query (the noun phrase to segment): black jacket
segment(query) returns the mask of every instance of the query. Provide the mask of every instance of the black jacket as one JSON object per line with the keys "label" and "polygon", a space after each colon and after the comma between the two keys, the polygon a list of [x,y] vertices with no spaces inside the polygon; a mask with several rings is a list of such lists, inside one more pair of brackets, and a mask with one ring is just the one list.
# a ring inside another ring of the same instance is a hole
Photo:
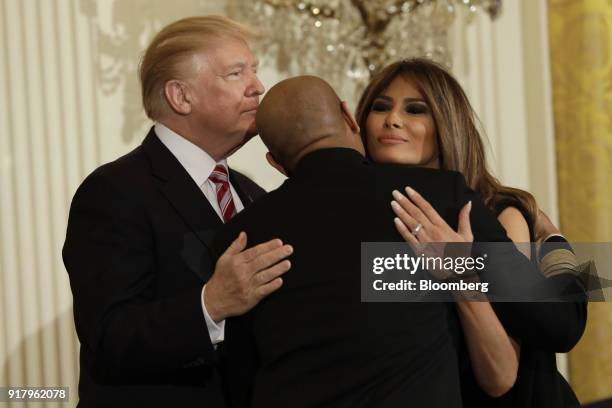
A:
{"label": "black jacket", "polygon": [[[79,407],[109,406],[188,407],[217,407],[223,405],[218,376],[212,368],[216,358],[205,323],[201,303],[201,290],[214,268],[210,247],[215,231],[223,224],[199,188],[176,159],[157,137],[152,129],[140,147],[115,161],[102,166],[89,175],[76,192],[71,206],[63,256],[73,293],[75,323],[81,346],[80,356]],[[245,207],[264,191],[240,173],[230,171],[231,180]]]}
{"label": "black jacket", "polygon": [[[360,261],[361,241],[403,241],[394,228],[391,191],[409,185],[419,191],[455,229],[459,210],[468,200],[472,200],[471,222],[476,241],[510,242],[503,228],[466,185],[460,173],[402,166],[372,165],[354,150],[337,148],[317,151],[304,156],[289,180],[238,215],[220,232],[214,246],[219,254],[242,229],[248,233],[250,245],[277,237],[294,246],[291,269],[284,275],[282,289],[263,300],[251,313],[227,321],[223,363],[228,394],[234,407],[398,407],[402,406],[461,407],[456,348],[460,329],[450,303],[362,303],[360,297]],[[538,341],[557,341],[572,335],[573,326],[582,316],[567,303],[542,303],[528,309],[510,312],[501,306],[500,319],[517,338],[537,337]],[[528,290],[531,285],[543,283],[544,279],[529,261],[510,244],[490,260],[489,284],[512,284],[517,276],[524,285],[520,290]],[[543,318],[548,319],[548,332],[536,337],[530,333]]]}

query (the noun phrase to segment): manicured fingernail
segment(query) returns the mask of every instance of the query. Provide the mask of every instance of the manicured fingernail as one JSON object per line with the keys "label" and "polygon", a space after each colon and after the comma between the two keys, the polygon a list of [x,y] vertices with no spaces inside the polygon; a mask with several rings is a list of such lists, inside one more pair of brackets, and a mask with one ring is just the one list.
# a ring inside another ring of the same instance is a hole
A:
{"label": "manicured fingernail", "polygon": [[408,195],[414,194],[415,192],[411,187],[407,186],[406,185],[405,189]]}
{"label": "manicured fingernail", "polygon": [[393,190],[392,194],[393,196],[396,200],[400,200],[402,195],[401,194],[398,190]]}
{"label": "manicured fingernail", "polygon": [[472,201],[470,200],[468,204],[468,210],[471,210],[472,206]]}
{"label": "manicured fingernail", "polygon": [[403,228],[404,226],[401,220],[397,217],[395,217],[394,220],[395,225],[400,228]]}
{"label": "manicured fingernail", "polygon": [[399,210],[400,206],[399,205],[396,201],[392,200],[394,201],[391,201],[391,205],[394,210]]}

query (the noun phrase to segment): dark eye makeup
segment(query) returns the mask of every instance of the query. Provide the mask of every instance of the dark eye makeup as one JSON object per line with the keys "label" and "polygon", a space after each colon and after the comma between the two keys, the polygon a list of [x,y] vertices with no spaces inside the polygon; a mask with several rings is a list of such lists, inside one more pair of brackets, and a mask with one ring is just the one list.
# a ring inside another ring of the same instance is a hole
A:
{"label": "dark eye makeup", "polygon": [[371,109],[372,111],[383,112],[388,110],[391,108],[391,104],[388,102],[380,100],[376,101],[373,102]]}
{"label": "dark eye makeup", "polygon": [[[413,114],[425,114],[429,112],[429,106],[424,102],[419,102],[416,101],[412,102],[408,102],[404,109],[406,113]],[[393,108],[393,104],[389,101],[381,100],[375,100],[372,105],[371,111],[378,112],[385,112],[390,110]]]}
{"label": "dark eye makeup", "polygon": [[405,109],[407,113],[416,114],[424,114],[429,112],[429,109],[426,103],[422,102],[411,102],[407,104]]}

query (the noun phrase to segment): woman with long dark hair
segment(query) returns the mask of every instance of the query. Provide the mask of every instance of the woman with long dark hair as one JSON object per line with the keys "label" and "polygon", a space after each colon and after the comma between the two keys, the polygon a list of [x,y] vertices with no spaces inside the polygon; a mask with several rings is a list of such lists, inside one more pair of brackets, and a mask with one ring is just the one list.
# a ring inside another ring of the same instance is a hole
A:
{"label": "woman with long dark hair", "polygon": [[[369,159],[379,163],[391,163],[457,171],[463,174],[469,187],[473,189],[506,229],[509,238],[516,243],[527,243],[536,241],[538,209],[534,196],[525,191],[503,185],[488,171],[484,145],[476,124],[477,118],[465,93],[455,78],[443,67],[429,60],[416,58],[392,63],[376,75],[365,90],[359,102],[356,115]],[[555,349],[555,345],[545,348],[535,348],[510,336],[498,318],[494,306],[487,302],[458,302],[456,308],[464,336],[459,343],[459,356],[462,361],[462,381],[464,406],[510,407],[579,406],[573,391],[557,371],[555,353],[568,350]],[[450,241],[449,228],[434,232],[434,226],[412,225],[396,221],[399,231],[409,241],[418,239],[428,241]],[[536,256],[530,245],[517,245],[522,252],[533,260]],[[409,194],[417,204],[424,200],[413,190]],[[577,322],[576,330],[581,334],[584,322]],[[401,213],[401,209],[395,204],[396,213]],[[396,195],[397,201],[404,198]]]}

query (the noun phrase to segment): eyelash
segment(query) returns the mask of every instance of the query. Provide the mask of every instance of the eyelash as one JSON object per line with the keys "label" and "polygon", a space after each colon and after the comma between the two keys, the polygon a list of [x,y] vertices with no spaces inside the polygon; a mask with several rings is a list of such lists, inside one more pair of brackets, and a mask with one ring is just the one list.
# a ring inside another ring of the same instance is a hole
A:
{"label": "eyelash", "polygon": [[[428,108],[425,104],[421,103],[409,103],[405,108],[405,112],[411,114],[424,114],[428,113]],[[375,102],[372,106],[371,110],[377,112],[382,112],[387,111],[391,108],[388,103],[379,102]]]}

